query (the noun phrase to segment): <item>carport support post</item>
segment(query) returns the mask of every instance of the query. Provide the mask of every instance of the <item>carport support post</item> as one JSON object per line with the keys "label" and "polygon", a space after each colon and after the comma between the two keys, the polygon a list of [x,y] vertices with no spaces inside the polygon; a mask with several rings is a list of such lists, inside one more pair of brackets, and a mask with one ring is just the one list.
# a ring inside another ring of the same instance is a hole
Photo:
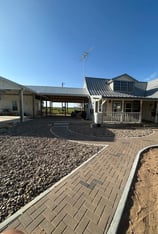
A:
{"label": "carport support post", "polygon": [[42,117],[42,106],[43,108],[42,103],[42,97],[40,97],[40,114]]}
{"label": "carport support post", "polygon": [[67,106],[65,101],[65,109],[64,107],[65,113],[65,117],[66,115],[67,110],[66,106]]}
{"label": "carport support post", "polygon": [[48,103],[50,104],[49,113],[51,116],[52,112],[52,100]]}
{"label": "carport support post", "polygon": [[66,112],[68,115],[68,101],[66,104]]}
{"label": "carport support post", "polygon": [[21,89],[20,92],[20,121],[23,122],[24,122],[24,107],[23,94],[23,89]]}

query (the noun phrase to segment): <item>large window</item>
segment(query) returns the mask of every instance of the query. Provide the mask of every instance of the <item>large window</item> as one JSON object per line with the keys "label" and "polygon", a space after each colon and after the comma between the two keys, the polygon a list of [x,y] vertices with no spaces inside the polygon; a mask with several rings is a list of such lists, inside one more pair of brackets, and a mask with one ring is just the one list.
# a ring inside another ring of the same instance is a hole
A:
{"label": "large window", "polygon": [[132,103],[130,102],[125,102],[125,107],[124,105],[125,112],[132,112]]}
{"label": "large window", "polygon": [[115,112],[121,112],[122,108],[121,102],[117,101],[115,102],[113,102],[112,111]]}
{"label": "large window", "polygon": [[134,84],[134,83],[129,81],[125,81],[115,80],[114,83],[114,91],[125,92],[125,93],[129,93],[133,92]]}

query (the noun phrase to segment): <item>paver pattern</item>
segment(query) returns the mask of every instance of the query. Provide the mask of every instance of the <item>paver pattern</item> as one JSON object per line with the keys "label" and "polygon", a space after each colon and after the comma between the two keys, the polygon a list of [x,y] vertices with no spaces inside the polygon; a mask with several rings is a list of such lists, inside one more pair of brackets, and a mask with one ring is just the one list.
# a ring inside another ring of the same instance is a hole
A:
{"label": "paver pattern", "polygon": [[[130,138],[126,137],[122,138],[116,138],[111,141],[108,138],[101,142],[108,146],[95,157],[72,174],[56,186],[45,196],[29,208],[26,211],[5,228],[17,228],[23,231],[27,234],[31,233],[46,234],[52,233],[59,234],[57,233],[70,234],[80,233],[89,234],[87,233],[101,234],[106,233],[108,229],[113,217],[122,193],[128,178],[133,162],[138,151],[147,146],[158,144],[158,132],[156,129],[153,134],[147,136],[136,138]],[[55,126],[52,130],[57,136],[58,134],[60,126]],[[70,132],[66,132],[67,127],[66,125],[64,131],[64,137],[66,137],[66,133],[70,136]]]}

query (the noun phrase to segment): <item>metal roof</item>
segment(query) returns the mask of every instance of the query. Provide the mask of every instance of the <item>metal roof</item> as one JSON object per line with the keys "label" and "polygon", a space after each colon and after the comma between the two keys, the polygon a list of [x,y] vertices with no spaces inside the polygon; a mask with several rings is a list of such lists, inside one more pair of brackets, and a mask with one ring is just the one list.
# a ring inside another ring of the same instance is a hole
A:
{"label": "metal roof", "polygon": [[143,84],[142,90],[139,86],[135,88],[134,93],[130,94],[113,91],[110,87],[109,82],[111,79],[96,78],[86,77],[85,76],[86,86],[88,90],[90,95],[93,96],[100,96],[110,98],[139,98],[144,97],[144,91],[145,93],[144,86]]}
{"label": "metal roof", "polygon": [[84,95],[82,96],[87,96],[88,94],[87,90],[84,88],[75,88],[59,87],[43,86],[25,86],[27,87],[38,94],[45,95],[52,95],[50,94],[57,95],[66,95],[64,96],[70,95],[75,96],[79,96]]}
{"label": "metal roof", "polygon": [[102,96],[106,94],[111,92],[110,86],[106,83],[110,80],[109,79],[97,78],[95,78],[85,77],[86,84],[88,91],[90,95],[102,95]]}
{"label": "metal roof", "polygon": [[27,86],[27,88],[28,88],[34,92],[38,95],[43,96],[48,100],[50,100],[56,102],[76,102],[74,103],[88,102],[89,96],[89,95],[86,89],[84,88],[76,88],[60,87],[42,86]]}
{"label": "metal roof", "polygon": [[154,98],[158,98],[158,79],[153,80],[149,81],[148,80],[146,92],[146,97]]}

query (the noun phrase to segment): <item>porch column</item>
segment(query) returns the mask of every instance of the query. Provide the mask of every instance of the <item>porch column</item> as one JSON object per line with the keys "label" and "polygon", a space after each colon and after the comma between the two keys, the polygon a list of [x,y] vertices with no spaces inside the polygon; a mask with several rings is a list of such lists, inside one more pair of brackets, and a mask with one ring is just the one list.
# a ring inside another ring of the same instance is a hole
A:
{"label": "porch column", "polygon": [[100,103],[101,101],[101,111],[103,114],[103,101],[101,99]]}
{"label": "porch column", "polygon": [[21,89],[20,92],[20,121],[23,122],[24,122],[24,107],[23,94],[23,89]]}
{"label": "porch column", "polygon": [[143,100],[140,100],[140,108],[139,119],[139,123],[143,122],[142,121],[142,108]]}
{"label": "porch column", "polygon": [[156,103],[156,112],[155,119],[155,123],[158,123],[158,100]]}
{"label": "porch column", "polygon": [[124,110],[124,100],[122,100],[122,108],[121,113],[120,120],[121,124],[124,120],[123,118]]}

